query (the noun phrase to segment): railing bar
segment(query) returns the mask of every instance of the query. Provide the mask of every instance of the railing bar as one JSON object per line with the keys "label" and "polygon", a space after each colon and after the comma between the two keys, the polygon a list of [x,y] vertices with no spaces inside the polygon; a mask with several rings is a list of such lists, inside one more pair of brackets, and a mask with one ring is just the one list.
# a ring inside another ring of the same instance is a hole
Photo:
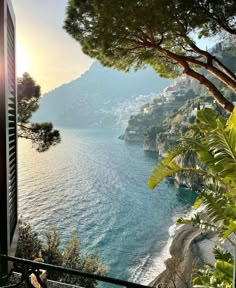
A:
{"label": "railing bar", "polygon": [[151,288],[150,286],[146,286],[122,280],[109,277],[102,276],[78,271],[79,270],[70,269],[58,266],[50,265],[52,264],[41,263],[19,258],[7,256],[5,255],[0,255],[0,258],[2,258],[9,261],[24,264],[26,264],[36,268],[55,271],[69,274],[74,275],[80,276],[91,279],[95,279],[95,280],[109,283],[113,284],[127,287],[140,288]]}
{"label": "railing bar", "polygon": [[29,287],[35,288],[31,283],[28,278],[29,278],[30,275],[26,274],[27,275],[23,275],[21,278],[20,282],[15,284],[13,284],[6,286],[1,286],[1,288],[10,288],[23,287],[21,286],[24,282],[25,280],[27,284]]}

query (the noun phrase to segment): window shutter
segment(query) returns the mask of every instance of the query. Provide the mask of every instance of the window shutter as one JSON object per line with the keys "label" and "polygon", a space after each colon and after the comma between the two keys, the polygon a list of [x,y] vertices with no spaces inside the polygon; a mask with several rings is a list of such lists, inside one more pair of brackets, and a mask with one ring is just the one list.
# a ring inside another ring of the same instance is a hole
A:
{"label": "window shutter", "polygon": [[15,38],[15,17],[10,0],[0,0],[0,228],[0,253],[10,255],[14,255],[16,247],[17,237],[17,155],[17,95],[16,91]]}

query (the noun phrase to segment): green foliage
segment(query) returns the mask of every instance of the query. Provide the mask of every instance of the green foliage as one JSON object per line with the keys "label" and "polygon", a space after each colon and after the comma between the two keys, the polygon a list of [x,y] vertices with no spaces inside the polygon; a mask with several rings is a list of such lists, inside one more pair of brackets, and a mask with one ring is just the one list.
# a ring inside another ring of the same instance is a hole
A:
{"label": "green foliage", "polygon": [[[107,269],[104,265],[102,265],[100,261],[99,256],[93,253],[91,253],[85,256],[81,261],[81,269],[82,271],[99,275],[106,275],[108,270]],[[95,280],[87,279],[84,278],[80,280],[80,285],[83,287],[91,288],[96,287],[96,282]]]}
{"label": "green foliage", "polygon": [[[152,66],[161,75],[168,76],[172,75],[176,76],[180,72],[176,67],[174,59],[169,59],[160,49],[156,49],[160,44],[163,49],[179,54],[192,55],[184,50],[192,40],[190,36],[193,30],[200,35],[208,36],[212,33],[216,33],[216,27],[211,26],[208,21],[214,21],[205,15],[209,12],[204,10],[204,4],[197,1],[190,2],[182,0],[176,1],[170,1],[166,0],[145,2],[120,0],[114,2],[93,0],[91,1],[83,1],[69,0],[67,10],[67,16],[64,27],[69,34],[82,44],[84,52],[93,57],[95,57],[105,65],[110,66],[115,66],[119,69],[127,70],[131,66],[138,68],[147,64]],[[210,0],[212,13],[216,14],[219,9],[225,10],[227,5],[225,2],[214,6],[214,2]],[[232,14],[230,19],[225,16],[229,22],[236,12],[228,9],[227,11]],[[198,29],[204,30],[209,29],[207,34]],[[161,57],[166,57],[166,61],[162,61]],[[228,1],[234,6],[234,1]]]}
{"label": "green foliage", "polygon": [[[32,230],[31,226],[20,219],[19,224],[19,238],[16,256],[32,260],[39,257],[43,259],[46,263],[78,270],[82,272],[93,273],[99,275],[105,275],[107,272],[107,268],[102,264],[98,255],[94,253],[90,253],[86,255],[82,254],[80,249],[78,233],[75,231],[71,233],[71,236],[63,250],[61,247],[61,240],[57,230],[55,228],[50,231],[47,231],[44,236],[44,241],[39,240],[37,233]],[[90,279],[85,279],[80,277],[76,277],[56,272],[49,272],[48,270],[47,275],[48,279],[54,280],[87,288],[94,288],[97,284],[96,280]]]}
{"label": "green foliage", "polygon": [[144,136],[150,141],[155,141],[156,139],[157,134],[160,133],[164,132],[164,130],[162,126],[153,126],[146,128],[144,131]]}
{"label": "green foliage", "polygon": [[193,282],[193,287],[196,288],[227,288],[233,288],[232,283],[233,265],[223,261],[217,261],[217,262],[216,266],[211,265],[210,263],[206,263],[204,267],[204,269],[199,269],[194,277]]}
{"label": "green foliage", "polygon": [[41,95],[40,86],[36,84],[35,80],[27,73],[24,73],[22,76],[17,79],[17,93],[18,99],[17,97],[18,103],[18,121],[21,123],[27,123],[31,117],[32,116],[32,112],[35,112],[38,108],[39,107],[38,102],[40,95]]}
{"label": "green foliage", "polygon": [[16,256],[17,257],[33,260],[38,257],[39,257],[41,249],[42,249],[42,242],[39,240],[38,235],[35,231],[33,231],[31,226],[29,225],[31,224],[25,223],[20,217],[19,222],[19,236],[17,245]]}
{"label": "green foliage", "polygon": [[[198,32],[199,38],[204,37],[212,36],[217,34],[223,30],[224,30],[232,34],[236,34],[235,24],[235,15],[236,5],[234,0],[226,1],[204,0],[195,0],[191,1],[185,0],[183,1],[178,1],[179,5],[179,9],[183,9],[185,17],[187,17],[187,10],[191,16],[192,27],[198,28],[199,30]],[[222,48],[219,45],[218,49]]]}
{"label": "green foliage", "polygon": [[225,251],[219,247],[216,246],[213,250],[214,255],[216,260],[220,260],[233,264],[234,261],[232,255],[227,251]]}
{"label": "green foliage", "polygon": [[182,143],[175,147],[165,155],[165,156],[156,166],[152,171],[153,175],[150,176],[148,181],[148,185],[150,189],[154,189],[162,180],[169,176],[171,176],[177,173],[194,174],[198,173],[207,178],[210,178],[211,176],[208,172],[203,170],[199,168],[185,168],[181,167],[174,161],[173,160],[179,155],[186,154],[191,148],[183,142]]}
{"label": "green foliage", "polygon": [[41,89],[39,85],[36,84],[35,80],[31,77],[29,73],[25,72],[22,76],[17,79],[17,86],[18,102],[32,100],[33,97],[36,100],[40,97],[41,93]]}
{"label": "green foliage", "polygon": [[80,257],[81,257],[79,249],[80,249],[79,244],[79,239],[78,234],[75,230],[74,233],[73,231],[71,237],[69,240],[66,247],[65,247],[63,255],[63,265],[68,268],[76,269],[78,264],[81,260]]}
{"label": "green foliage", "polygon": [[45,234],[46,241],[45,242],[42,251],[42,256],[45,262],[50,264],[57,265],[61,266],[63,262],[62,251],[61,253],[60,246],[60,239],[57,231],[55,228],[51,231],[47,231]]}
{"label": "green foliage", "polygon": [[233,262],[233,258],[231,254],[227,251],[223,251],[220,247],[215,247],[213,251],[216,261],[215,265],[214,266],[209,263],[205,263],[204,269],[202,269],[195,271],[195,273],[193,281],[193,287],[195,288],[206,287],[219,288],[217,287],[228,288],[232,288]]}
{"label": "green foliage", "polygon": [[[179,155],[186,151],[186,149],[190,150],[197,154],[200,161],[209,168],[204,173],[200,168],[196,168],[196,173],[201,173],[203,176],[217,180],[226,185],[230,185],[231,189],[235,185],[236,157],[236,131],[235,125],[231,125],[233,121],[229,119],[228,123],[216,112],[207,108],[198,112],[197,119],[197,124],[191,127],[194,134],[189,138],[185,137],[181,139],[181,143],[177,150],[176,148],[164,158],[153,171],[156,176],[161,169],[157,168],[163,164],[166,165],[168,161],[173,159],[171,155]],[[158,177],[156,185],[167,176],[163,174],[163,178]],[[176,172],[169,170],[171,176]]]}
{"label": "green foliage", "polygon": [[235,1],[222,1],[216,4],[213,0],[191,1],[181,0],[173,1],[169,0],[147,1],[119,0],[115,1],[99,0],[87,0],[83,1],[69,0],[68,3],[64,28],[75,40],[80,42],[84,53],[100,61],[104,66],[113,67],[120,70],[128,71],[132,68],[137,69],[150,65],[161,77],[172,78],[185,73],[199,81],[201,85],[205,85],[220,104],[230,111],[234,108],[212,82],[199,72],[199,68],[209,70],[213,79],[215,77],[235,91],[236,85],[236,79],[234,73],[226,73],[221,62],[207,51],[202,50],[196,45],[193,35],[208,37],[212,35],[219,35],[223,29],[232,34],[236,34],[235,27]]}
{"label": "green foliage", "polygon": [[29,123],[32,113],[36,111],[39,107],[38,101],[41,94],[40,91],[40,86],[36,84],[35,80],[27,73],[25,73],[17,80],[18,102],[18,125],[19,129],[18,134],[19,137],[31,140],[33,144],[37,151],[42,152],[48,150],[52,146],[60,143],[60,134],[58,130],[54,130],[52,123]]}
{"label": "green foliage", "polygon": [[[206,216],[203,214],[197,214],[190,219],[179,218],[177,224],[191,224],[199,227],[204,230],[212,230],[217,232],[222,241],[227,240],[234,245],[236,245],[235,237],[236,229],[236,107],[227,121],[215,111],[208,109],[200,110],[197,114],[197,123],[191,127],[192,131],[191,137],[186,137],[182,138],[178,147],[169,152],[163,160],[158,163],[149,179],[149,186],[152,190],[167,176],[179,173],[194,173],[199,174],[204,177],[207,181],[200,191],[194,207],[197,208],[204,204]],[[197,275],[193,280],[194,287],[232,287],[233,263],[231,255],[220,251],[219,249],[214,249],[216,261],[215,267],[207,263],[203,269],[197,271]],[[189,150],[195,153],[200,161],[204,166],[204,170],[198,167],[191,169],[179,166],[175,161],[175,157],[184,153]]]}
{"label": "green foliage", "polygon": [[[75,269],[80,270],[78,271],[84,272],[91,273],[99,275],[104,275],[107,273],[107,269],[101,262],[98,255],[94,253],[90,253],[86,255],[81,255],[79,244],[79,240],[78,233],[75,231],[71,233],[71,237],[68,242],[64,250],[63,255],[63,266],[68,268]],[[63,275],[59,275],[59,277],[63,282],[71,284],[76,284],[82,287],[92,287],[90,288],[96,287],[96,280],[79,277],[75,277]]]}

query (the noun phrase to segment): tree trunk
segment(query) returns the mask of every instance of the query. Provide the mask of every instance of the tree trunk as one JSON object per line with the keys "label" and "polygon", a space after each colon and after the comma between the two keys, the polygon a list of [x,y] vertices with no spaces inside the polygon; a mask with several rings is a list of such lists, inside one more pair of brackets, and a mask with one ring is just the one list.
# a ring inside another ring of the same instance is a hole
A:
{"label": "tree trunk", "polygon": [[[195,59],[191,59],[190,57],[185,57],[188,62],[187,58],[190,58],[189,62],[195,63],[205,68],[209,71],[215,76],[222,81],[235,92],[236,90],[236,77],[233,72],[228,69],[223,63],[214,56],[208,52],[203,50],[198,47],[188,38],[186,40],[191,48],[197,53],[206,58],[207,62],[208,63],[204,63]],[[217,64],[222,70],[220,70],[212,64],[214,60]]]}
{"label": "tree trunk", "polygon": [[226,110],[231,113],[234,109],[234,105],[224,97],[214,84],[203,75],[197,72],[190,68],[188,63],[184,58],[184,56],[177,55],[171,52],[160,47],[157,47],[158,50],[164,54],[169,58],[174,60],[180,64],[184,69],[184,73],[189,76],[197,80],[200,84],[205,86],[211,93],[213,96],[222,107]]}
{"label": "tree trunk", "polygon": [[206,78],[206,77],[199,73],[189,68],[186,68],[184,72],[185,73],[193,78],[194,78],[199,81],[199,83],[205,86],[210,91],[213,96],[222,107],[226,110],[231,113],[233,111],[234,107],[233,103],[232,103],[226,99],[213,83]]}

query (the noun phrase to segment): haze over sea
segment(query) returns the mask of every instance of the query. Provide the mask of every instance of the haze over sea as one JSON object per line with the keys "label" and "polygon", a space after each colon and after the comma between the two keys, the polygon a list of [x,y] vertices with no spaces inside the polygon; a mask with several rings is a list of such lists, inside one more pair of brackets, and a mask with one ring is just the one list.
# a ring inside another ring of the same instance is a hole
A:
{"label": "haze over sea", "polygon": [[168,255],[167,243],[169,238],[169,230],[178,216],[182,215],[190,208],[195,196],[188,190],[175,188],[167,182],[163,182],[155,191],[150,191],[147,186],[147,181],[152,169],[157,162],[157,154],[143,151],[142,145],[135,143],[129,143],[116,139],[122,132],[118,130],[104,129],[64,129],[60,129],[62,137],[62,143],[46,152],[38,154],[31,146],[31,142],[24,140],[20,140],[19,151],[19,213],[26,221],[30,222],[35,230],[42,236],[44,232],[54,225],[58,228],[64,245],[73,230],[77,229],[80,235],[81,245],[84,252],[95,251],[99,253],[102,260],[109,268],[109,276],[148,284],[163,269],[163,261]]}

